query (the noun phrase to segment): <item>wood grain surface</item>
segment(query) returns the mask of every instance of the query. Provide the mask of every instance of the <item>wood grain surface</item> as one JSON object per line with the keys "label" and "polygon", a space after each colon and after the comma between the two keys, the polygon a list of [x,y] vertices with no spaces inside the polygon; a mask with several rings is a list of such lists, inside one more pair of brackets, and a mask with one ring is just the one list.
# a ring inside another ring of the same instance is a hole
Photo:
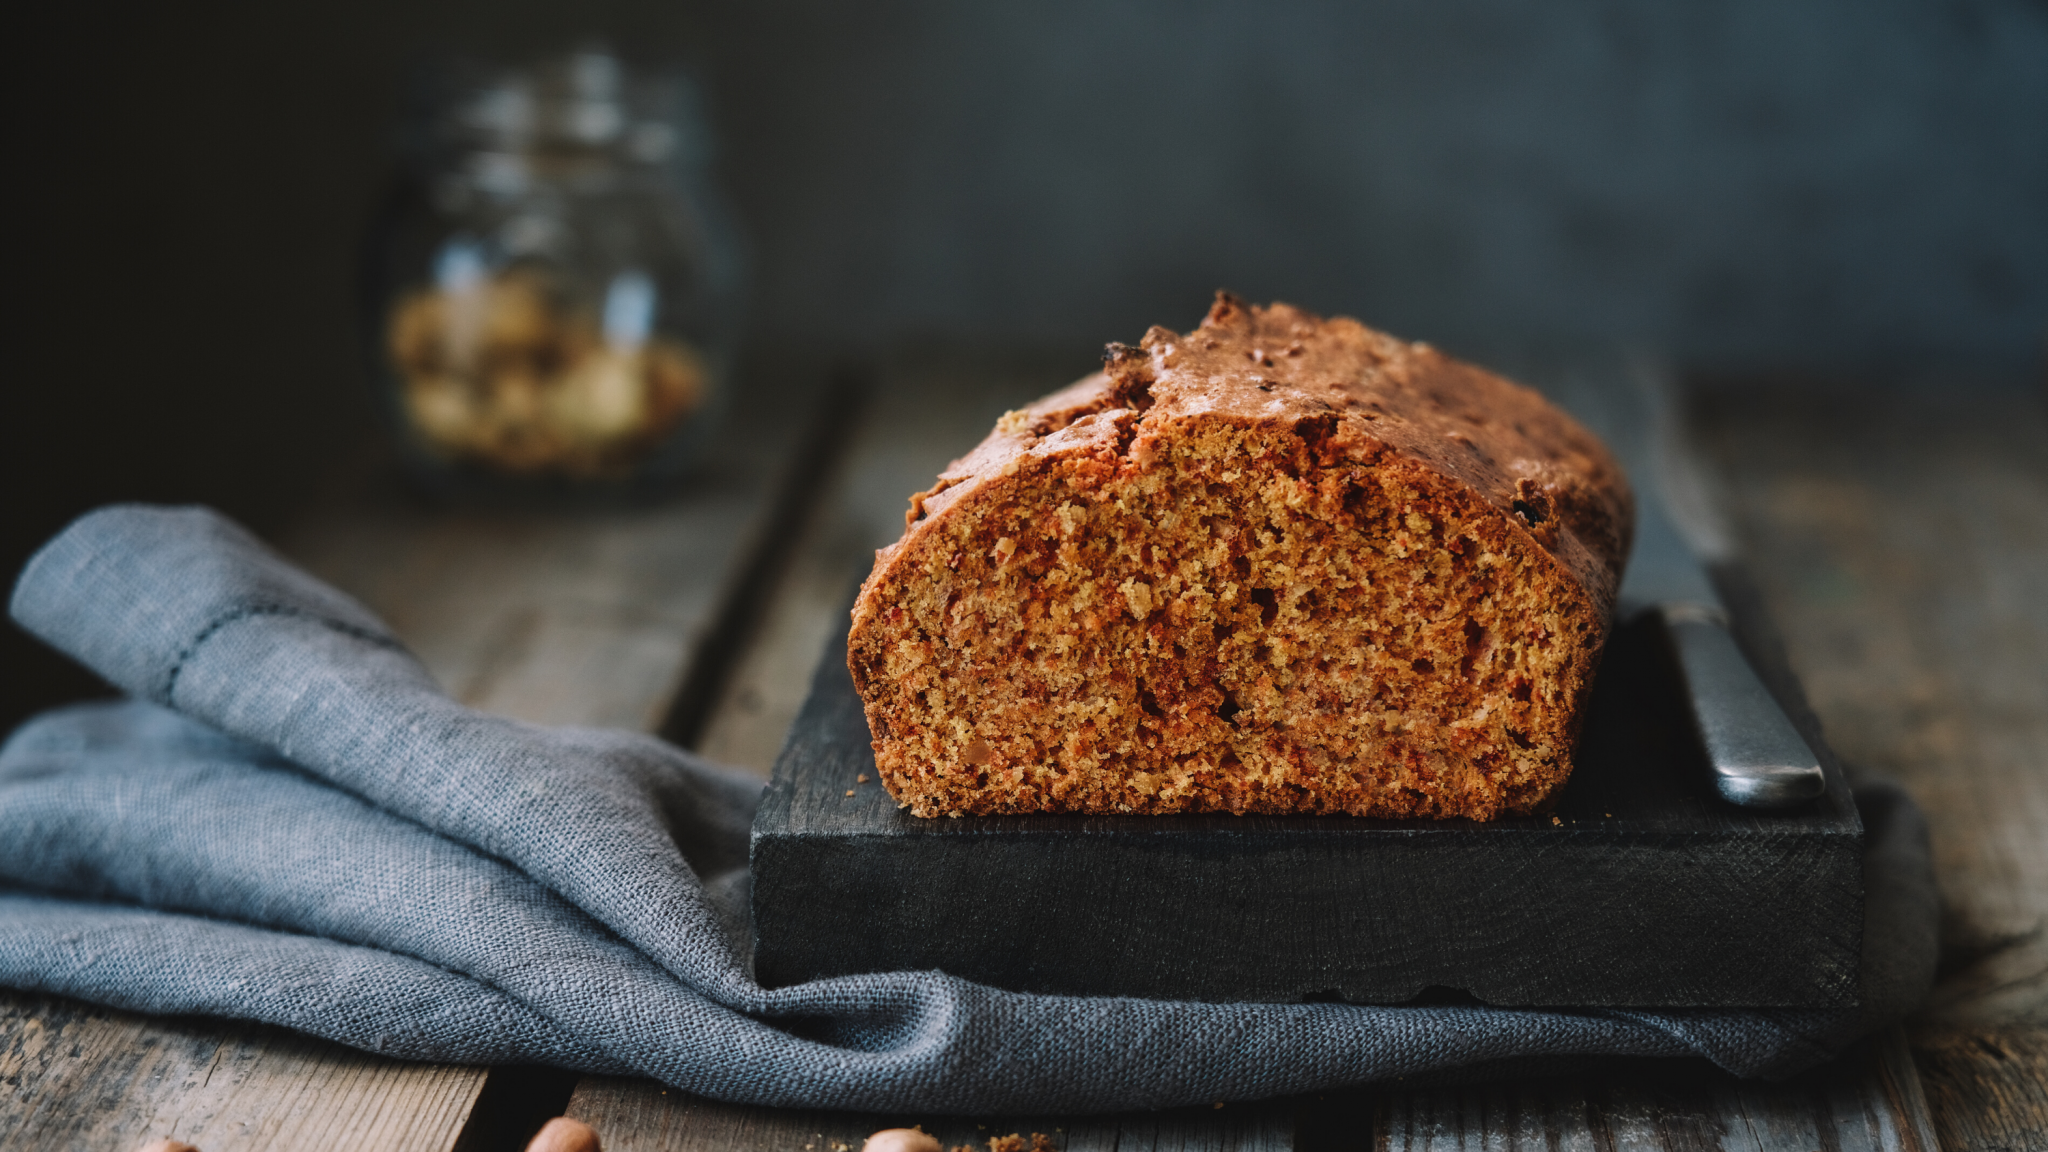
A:
{"label": "wood grain surface", "polygon": [[[676,498],[641,507],[535,512],[439,509],[415,503],[374,466],[347,477],[281,541],[282,551],[380,613],[451,694],[474,707],[536,722],[652,729],[661,722],[752,555],[774,531],[771,496],[803,429],[765,396],[739,413],[717,451]],[[128,1152],[149,1138],[174,1135],[212,1152],[246,1149],[483,1148],[494,1142],[523,1143],[526,1125],[470,1124],[472,1106],[557,1112],[575,1080],[570,1074],[406,1064],[280,1031],[218,1021],[164,1021],[0,990],[0,1046],[8,1095],[0,1120],[5,1146]],[[516,1079],[520,1091],[492,1091],[492,1080]],[[809,387],[790,398],[802,412]]]}
{"label": "wood grain surface", "polygon": [[453,1146],[484,1084],[484,1069],[396,1062],[276,1028],[214,1020],[146,1018],[52,997],[12,993],[0,1002],[0,1080],[9,1092],[8,1107],[0,1110],[0,1147],[12,1149],[104,1149],[131,1152],[154,1138],[177,1138],[211,1152],[260,1152],[267,1149],[369,1148],[433,1152]]}
{"label": "wood grain surface", "polygon": [[1198,1149],[1226,1152],[1283,1152],[1294,1144],[1292,1102],[1221,1109],[1189,1109],[1083,1118],[912,1116],[760,1109],[727,1105],[645,1086],[644,1082],[593,1077],[580,1084],[571,1112],[601,1132],[607,1152],[720,1152],[740,1148],[779,1152],[858,1152],[867,1136],[884,1128],[920,1126],[947,1149],[992,1152],[989,1141],[1014,1134],[1028,1142],[1038,1133],[1063,1152],[1189,1152]]}
{"label": "wood grain surface", "polygon": [[803,428],[757,415],[720,440],[721,449],[675,499],[639,506],[541,511],[436,509],[374,483],[316,510],[280,543],[285,552],[320,576],[357,596],[387,620],[452,696],[476,708],[539,723],[653,730],[664,720],[701,644],[712,631],[747,561],[771,530],[771,496]]}
{"label": "wood grain surface", "polygon": [[[1935,1152],[1931,1131],[1908,1118],[1925,1114],[1915,1098],[1901,1040],[1895,1035],[1853,1050],[1835,1064],[1787,1083],[1771,1085],[1742,1081],[1694,1063],[1610,1062],[1559,1075],[1506,1078],[1475,1085],[1365,1091],[1346,1097],[1310,1098],[1297,1102],[1295,1147],[1302,1152],[1371,1148],[1377,1152],[1525,1152],[1718,1149],[1745,1152],[1823,1148],[1832,1152]],[[1902,1081],[1893,1074],[1902,1065],[1907,1074]]]}
{"label": "wood grain surface", "polygon": [[983,1152],[991,1136],[1044,1134],[1060,1152],[1246,1152],[1292,1148],[1302,1152],[1619,1152],[1633,1150],[1776,1152],[1933,1152],[1936,1148],[1901,1039],[1895,1034],[1854,1050],[1831,1066],[1782,1085],[1741,1081],[1697,1062],[1610,1062],[1553,1073],[1494,1078],[1478,1084],[1372,1090],[1277,1100],[1261,1104],[1089,1117],[960,1117],[809,1112],[723,1105],[635,1080],[592,1077],[580,1084],[570,1111],[601,1132],[609,1152],[704,1152],[739,1148],[778,1152],[857,1152],[867,1134],[917,1124],[949,1148]]}
{"label": "wood grain surface", "polygon": [[1946,915],[1942,972],[1931,1004],[1911,1025],[1911,1041],[1944,1149],[2048,1149],[2048,407],[2041,389],[1936,381],[1908,389],[1724,388],[1703,396],[1701,422],[1750,561],[1829,738],[1845,758],[1901,778],[1928,812]]}

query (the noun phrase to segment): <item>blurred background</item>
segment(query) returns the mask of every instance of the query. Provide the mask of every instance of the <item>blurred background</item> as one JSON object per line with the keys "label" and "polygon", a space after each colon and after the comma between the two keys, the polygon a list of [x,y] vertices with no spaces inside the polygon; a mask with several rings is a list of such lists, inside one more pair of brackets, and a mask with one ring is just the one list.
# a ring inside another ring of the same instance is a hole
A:
{"label": "blurred background", "polygon": [[[696,78],[749,265],[742,356],[882,354],[910,343],[1013,349],[1089,369],[1103,341],[1196,322],[1216,287],[1341,314],[1482,359],[1499,349],[1618,341],[1661,349],[1697,373],[1872,382],[2039,380],[2048,325],[2048,5],[2036,0],[1623,3],[1066,3],[975,5],[906,0],[867,4],[360,0],[347,5],[42,6],[7,39],[13,213],[0,566],[11,575],[36,545],[78,512],[108,500],[209,501],[263,529],[288,513],[377,426],[357,311],[364,234],[392,179],[392,136],[409,69],[450,49],[515,61],[602,39],[631,64],[685,64]],[[0,723],[93,688],[90,680],[9,627],[0,639]]]}

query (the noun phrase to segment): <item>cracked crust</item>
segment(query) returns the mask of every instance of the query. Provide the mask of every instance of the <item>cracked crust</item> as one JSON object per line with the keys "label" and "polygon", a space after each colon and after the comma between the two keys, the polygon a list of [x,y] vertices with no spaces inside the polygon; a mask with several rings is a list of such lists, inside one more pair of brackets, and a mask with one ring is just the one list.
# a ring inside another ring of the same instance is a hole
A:
{"label": "cracked crust", "polygon": [[1344,318],[1325,320],[1282,303],[1260,309],[1222,293],[1201,326],[1185,335],[1154,327],[1137,347],[1109,345],[1104,370],[1003,418],[986,439],[910,501],[904,537],[881,552],[854,608],[848,663],[865,705],[880,775],[894,797],[919,816],[1037,812],[1156,813],[1203,811],[1488,818],[1539,810],[1563,782],[1608,623],[1633,516],[1621,470],[1598,440],[1531,390]]}

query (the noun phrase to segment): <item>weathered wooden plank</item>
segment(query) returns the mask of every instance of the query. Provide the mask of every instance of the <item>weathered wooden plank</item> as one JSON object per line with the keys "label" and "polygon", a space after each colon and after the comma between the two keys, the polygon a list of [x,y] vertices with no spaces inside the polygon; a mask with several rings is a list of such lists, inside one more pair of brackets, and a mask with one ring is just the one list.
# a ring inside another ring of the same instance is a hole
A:
{"label": "weathered wooden plank", "polygon": [[0,1001],[0,1080],[6,1087],[5,1107],[0,1107],[0,1147],[131,1152],[153,1138],[174,1137],[213,1152],[261,1152],[268,1149],[371,1148],[431,1152],[452,1146],[484,1082],[483,1069],[398,1063],[271,1027],[204,1020],[146,1018],[54,997],[12,994]]}
{"label": "weathered wooden plank", "polygon": [[[771,531],[769,502],[803,426],[804,397],[763,396],[741,412],[718,450],[675,497],[643,506],[552,510],[449,510],[422,506],[374,475],[345,482],[281,541],[285,553],[380,612],[452,694],[478,708],[541,723],[655,728],[749,561]],[[279,1031],[210,1021],[164,1022],[43,998],[0,992],[0,1045],[38,1054],[7,1065],[19,1138],[32,1147],[113,1147],[141,1135],[176,1135],[206,1148],[453,1147],[478,1100],[492,1101],[487,1069],[410,1065]],[[573,1076],[547,1073],[538,1095],[566,1101]],[[536,1096],[529,1090],[500,1103],[516,1110]],[[60,1047],[46,1038],[60,1026]]]}
{"label": "weathered wooden plank", "polygon": [[1912,1052],[1920,1068],[1943,1149],[2048,1149],[2048,1027],[2024,1021],[1973,1029],[1924,1023],[1913,1029]]}
{"label": "weathered wooden plank", "polygon": [[647,506],[530,511],[434,510],[389,491],[324,508],[283,542],[284,550],[317,573],[363,600],[389,622],[453,696],[474,707],[540,723],[610,726],[651,730],[659,724],[751,549],[761,544],[770,494],[802,426],[794,421],[757,420],[739,427],[680,497]]}
{"label": "weathered wooden plank", "polygon": [[1045,1135],[1060,1152],[1181,1152],[1198,1148],[1223,1152],[1280,1152],[1292,1146],[1292,1106],[1285,1104],[1219,1109],[1186,1109],[1071,1119],[1044,1117],[948,1117],[766,1109],[728,1105],[659,1088],[639,1080],[590,1077],[579,1086],[569,1113],[598,1129],[607,1152],[723,1152],[738,1148],[780,1152],[856,1152],[869,1134],[886,1128],[920,1126],[948,1149],[985,1152],[991,1139],[1018,1134],[1028,1143],[1034,1133]]}
{"label": "weathered wooden plank", "polygon": [[1305,1098],[1298,1103],[1295,1149],[1306,1152],[1369,1147],[1387,1152],[1523,1152],[1720,1149],[1735,1152],[1829,1149],[1833,1152],[1935,1152],[1927,1130],[1900,1123],[1906,1106],[1874,1088],[1885,1083],[1887,1058],[1881,1042],[1862,1047],[1834,1064],[1783,1085],[1741,1081],[1697,1062],[1604,1062],[1586,1070],[1555,1075],[1507,1079],[1466,1086],[1368,1091],[1329,1098]]}
{"label": "weathered wooden plank", "polygon": [[1944,1149],[2048,1147],[2048,834],[2048,596],[2048,415],[2037,390],[1957,383],[1943,387],[1816,394],[1809,390],[1730,390],[1709,398],[1702,413],[1752,565],[1817,711],[1843,756],[1902,778],[1929,813],[1945,906],[1943,973],[1929,1009],[1909,1030]]}

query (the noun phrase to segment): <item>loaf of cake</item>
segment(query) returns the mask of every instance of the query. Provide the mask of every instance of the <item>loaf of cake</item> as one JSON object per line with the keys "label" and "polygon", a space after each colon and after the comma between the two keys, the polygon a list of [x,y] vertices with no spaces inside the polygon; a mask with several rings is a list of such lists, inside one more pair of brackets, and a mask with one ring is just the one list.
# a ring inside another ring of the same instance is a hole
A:
{"label": "loaf of cake", "polygon": [[847,660],[864,704],[880,776],[896,800],[917,816],[1011,813],[1311,813],[1483,820],[1540,811],[1566,779],[1632,531],[1632,501],[1620,467],[1595,437],[1533,391],[1418,344],[1288,306],[1255,307],[1222,293],[1201,326],[1183,335],[1155,326],[1136,347],[1110,344],[1103,371],[1002,418],[989,437],[912,499],[903,538],[881,551],[854,607]]}

